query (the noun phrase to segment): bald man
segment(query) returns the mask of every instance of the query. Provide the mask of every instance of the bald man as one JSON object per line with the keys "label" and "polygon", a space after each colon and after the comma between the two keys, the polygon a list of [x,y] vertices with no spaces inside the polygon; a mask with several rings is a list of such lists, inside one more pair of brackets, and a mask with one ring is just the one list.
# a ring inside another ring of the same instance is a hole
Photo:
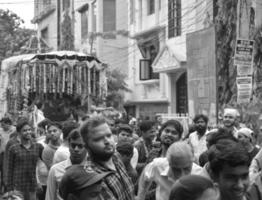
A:
{"label": "bald man", "polygon": [[183,176],[190,174],[200,174],[202,170],[201,167],[193,163],[194,158],[193,153],[191,147],[187,143],[183,142],[176,142],[170,146],[167,152],[167,156],[163,158],[157,158],[147,165],[141,175],[139,182],[139,189],[137,199],[144,200],[145,196],[153,181],[157,184],[156,195],[156,200],[169,200],[169,195],[171,191],[172,186],[176,180]]}

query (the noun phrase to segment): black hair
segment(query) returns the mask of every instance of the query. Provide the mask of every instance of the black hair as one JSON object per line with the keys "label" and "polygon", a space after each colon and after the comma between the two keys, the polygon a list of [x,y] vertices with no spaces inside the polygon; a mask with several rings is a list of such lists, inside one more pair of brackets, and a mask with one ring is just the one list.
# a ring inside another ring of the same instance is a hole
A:
{"label": "black hair", "polygon": [[72,140],[76,140],[80,138],[82,138],[80,133],[79,129],[76,128],[76,129],[71,130],[69,134],[68,135],[68,141],[70,142]]}
{"label": "black hair", "polygon": [[132,156],[133,154],[133,150],[134,148],[131,142],[125,141],[121,141],[117,144],[116,149],[121,155]]}
{"label": "black hair", "polygon": [[60,129],[62,129],[62,125],[60,123],[51,121],[47,126],[47,130],[48,129],[52,126],[54,126]]}
{"label": "black hair", "polygon": [[181,138],[183,133],[183,127],[179,121],[172,119],[167,121],[166,121],[161,127],[158,134],[157,139],[159,142],[160,140],[160,138],[163,130],[168,126],[174,126],[174,127],[179,134],[179,138]]}
{"label": "black hair", "polygon": [[11,119],[8,117],[3,117],[1,120],[1,122],[7,124],[11,125],[12,123]]}
{"label": "black hair", "polygon": [[31,123],[30,125],[29,121],[25,120],[20,120],[22,121],[18,121],[16,126],[16,130],[19,134],[20,132],[25,125],[29,125],[31,128]]}
{"label": "black hair", "polygon": [[202,114],[199,114],[195,116],[193,120],[194,123],[196,123],[199,119],[203,119],[207,125],[208,121],[208,117],[206,115]]}
{"label": "black hair", "polygon": [[47,118],[43,120],[36,125],[39,127],[44,129],[49,125],[47,124],[52,123],[50,122],[52,121]]}
{"label": "black hair", "polygon": [[118,127],[118,133],[119,135],[121,131],[124,131],[130,134],[134,133],[133,132],[133,129],[127,124],[120,124]]}
{"label": "black hair", "polygon": [[214,185],[211,180],[208,179],[202,176],[196,175],[188,175],[180,178],[172,187],[171,192],[169,198],[169,200],[195,200],[201,196],[206,190],[210,188],[214,188]]}
{"label": "black hair", "polygon": [[215,144],[220,140],[222,139],[226,139],[231,140],[236,142],[238,141],[227,129],[223,128],[219,128],[218,130],[213,133],[208,133],[211,134],[211,135],[208,141],[208,145],[211,146]]}
{"label": "black hair", "polygon": [[155,124],[153,121],[149,120],[145,120],[144,122],[143,120],[139,126],[139,128],[143,135],[143,132],[145,132],[153,128]]}
{"label": "black hair", "polygon": [[232,140],[225,139],[221,139],[214,145],[209,149],[209,153],[208,158],[210,164],[210,168],[212,172],[212,174],[216,177],[218,177],[224,165],[228,165],[234,167],[244,165],[249,167],[250,164],[248,152],[245,149],[241,144]]}
{"label": "black hair", "polygon": [[94,116],[90,118],[81,125],[80,129],[80,133],[84,141],[87,142],[88,138],[88,136],[92,131],[94,128],[100,125],[107,123],[105,118],[103,116],[97,115],[99,116]]}
{"label": "black hair", "polygon": [[77,125],[79,124],[73,121],[67,121],[62,124],[62,129],[63,139],[66,140],[67,140],[69,133],[73,130],[77,128],[78,128],[79,125]]}

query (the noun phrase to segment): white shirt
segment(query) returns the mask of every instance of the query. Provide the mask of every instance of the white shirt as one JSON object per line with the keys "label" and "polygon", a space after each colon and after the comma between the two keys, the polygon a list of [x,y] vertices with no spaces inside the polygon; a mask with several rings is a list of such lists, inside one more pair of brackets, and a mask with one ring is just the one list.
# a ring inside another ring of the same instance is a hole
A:
{"label": "white shirt", "polygon": [[65,173],[66,169],[67,168],[72,165],[71,161],[68,157],[68,159],[53,165],[50,170],[49,173],[47,181],[47,188],[45,200],[62,200],[62,198],[60,197],[58,192],[59,184],[60,183],[62,178]]}
{"label": "white shirt", "polygon": [[135,170],[138,162],[138,150],[135,148],[134,147],[133,154],[133,155],[130,161],[131,165]]}
{"label": "white shirt", "polygon": [[200,139],[199,136],[197,133],[197,131],[196,131],[192,133],[191,133],[189,137],[189,140],[188,141],[191,146],[193,149],[194,155],[194,159],[196,163],[199,163],[199,158],[202,153],[207,150],[206,141],[206,137],[207,131]]}
{"label": "white shirt", "polygon": [[70,156],[69,147],[68,147],[63,144],[56,150],[56,151],[54,155],[53,162],[53,164],[55,164],[65,160],[69,158]]}
{"label": "white shirt", "polygon": [[[156,158],[150,163],[146,166],[143,173],[142,172],[141,178],[139,184],[139,190],[138,195],[139,199],[146,191],[142,191],[144,187],[141,185],[141,181],[142,183],[144,178],[145,181],[152,181],[156,182],[157,186],[156,191],[156,200],[168,200],[172,187],[176,180],[175,180],[169,175],[170,171],[169,164],[167,158]],[[199,175],[201,173],[202,169],[201,167],[193,163],[191,174],[197,174]]]}

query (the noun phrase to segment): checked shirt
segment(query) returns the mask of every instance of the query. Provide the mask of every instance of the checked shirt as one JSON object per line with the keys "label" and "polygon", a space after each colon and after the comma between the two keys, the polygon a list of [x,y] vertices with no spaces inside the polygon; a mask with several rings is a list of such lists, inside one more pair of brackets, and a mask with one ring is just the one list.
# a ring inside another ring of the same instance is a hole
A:
{"label": "checked shirt", "polygon": [[41,156],[43,150],[43,146],[40,144],[36,143],[32,143],[31,147],[29,149],[25,148],[22,144],[19,143],[12,146],[9,151],[8,156],[7,182],[7,191],[16,190],[23,192],[34,191],[36,190],[36,167],[38,159],[42,157]]}
{"label": "checked shirt", "polygon": [[90,158],[87,158],[87,162],[84,168],[88,172],[89,170],[93,170],[97,172],[97,173],[110,172],[114,172],[105,177],[102,183],[102,196],[107,200],[134,200],[134,187],[131,179],[128,175],[123,164],[119,159],[117,156],[113,156],[113,161],[115,165],[116,169],[116,171],[114,171],[103,166],[97,163],[90,160]]}

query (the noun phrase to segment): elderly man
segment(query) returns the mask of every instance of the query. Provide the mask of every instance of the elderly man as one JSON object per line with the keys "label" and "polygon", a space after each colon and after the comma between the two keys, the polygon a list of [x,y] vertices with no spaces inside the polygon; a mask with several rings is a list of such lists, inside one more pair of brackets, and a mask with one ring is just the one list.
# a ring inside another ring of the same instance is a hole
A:
{"label": "elderly man", "polygon": [[235,138],[238,138],[237,133],[238,130],[237,129],[235,126],[237,122],[238,112],[236,109],[232,108],[227,108],[224,110],[223,119],[223,126],[231,133],[232,133]]}
{"label": "elderly man", "polygon": [[172,186],[176,180],[185,175],[192,174],[197,174],[201,173],[202,168],[199,166],[193,163],[194,156],[191,147],[187,143],[183,142],[176,142],[170,146],[167,152],[167,156],[164,158],[157,158],[147,165],[144,170],[139,181],[139,189],[137,199],[144,200],[147,192],[150,186],[153,181],[157,184],[156,195],[156,200],[168,200]]}

